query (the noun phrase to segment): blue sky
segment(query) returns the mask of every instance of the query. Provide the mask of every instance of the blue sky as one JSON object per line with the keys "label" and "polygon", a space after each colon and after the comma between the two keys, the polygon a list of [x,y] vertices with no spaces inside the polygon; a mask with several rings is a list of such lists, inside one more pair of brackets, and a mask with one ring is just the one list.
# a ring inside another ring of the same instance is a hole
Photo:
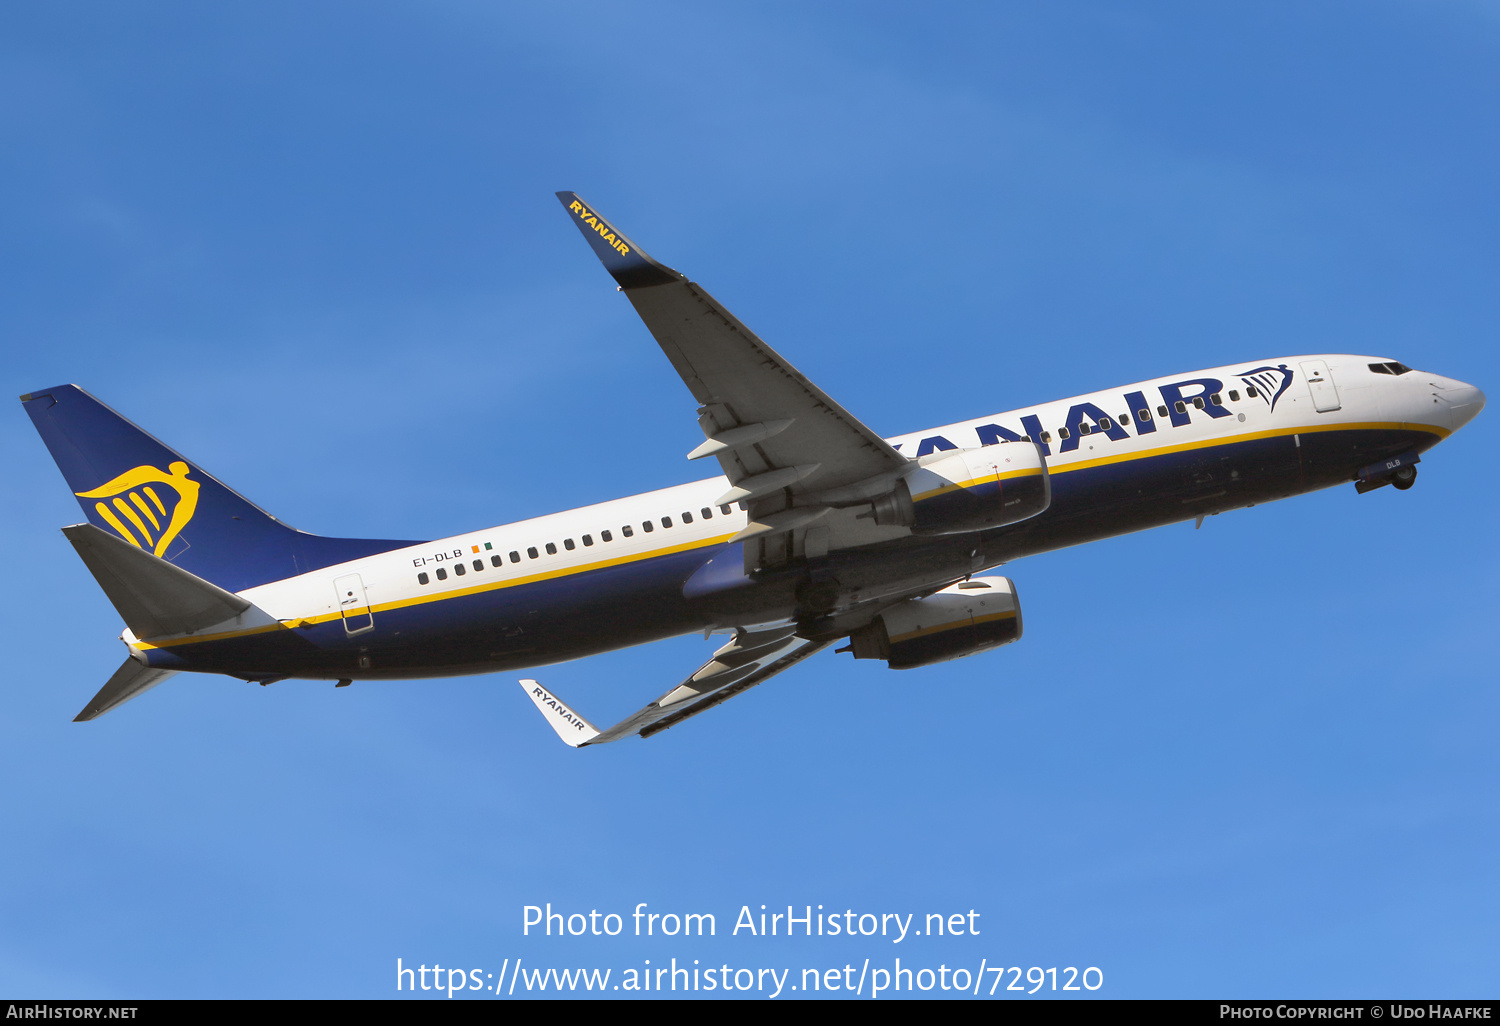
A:
{"label": "blue sky", "polygon": [[[9,394],[76,381],[286,521],[323,534],[430,539],[693,479],[683,454],[699,441],[691,398],[551,196],[576,189],[662,261],[686,271],[857,416],[889,435],[1177,371],[1305,351],[1377,354],[1497,390],[1500,8],[1493,3],[1063,3],[509,6],[455,3],[60,6],[0,13],[0,319]],[[0,993],[60,997],[392,997],[395,961],[497,972],[503,962],[624,969],[676,958],[741,966],[946,965],[1098,966],[1113,997],[1494,996],[1498,985],[1495,507],[1493,410],[1427,456],[1413,491],[1340,489],[1012,563],[1028,632],[1014,647],[902,674],[830,654],[660,737],[574,752],[557,743],[508,675],[353,687],[181,677],[90,725],[69,721],[120,662],[119,620],[57,530],[80,513],[17,403],[1,429],[9,668],[0,691]],[[536,674],[602,722],[635,709],[700,663],[710,645],[691,637],[548,668]],[[882,912],[980,912],[981,936],[889,941],[725,937],[742,904]],[[550,902],[562,910],[715,912],[712,940],[522,937],[522,906]]]}

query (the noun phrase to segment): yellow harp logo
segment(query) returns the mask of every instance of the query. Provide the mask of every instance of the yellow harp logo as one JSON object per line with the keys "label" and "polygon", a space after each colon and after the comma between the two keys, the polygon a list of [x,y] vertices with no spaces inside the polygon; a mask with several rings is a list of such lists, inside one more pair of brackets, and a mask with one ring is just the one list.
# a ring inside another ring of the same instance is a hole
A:
{"label": "yellow harp logo", "polygon": [[200,484],[187,478],[190,468],[185,462],[175,461],[170,464],[168,473],[151,466],[139,466],[90,491],[74,493],[80,497],[106,500],[95,503],[95,511],[126,540],[161,557],[195,512]]}

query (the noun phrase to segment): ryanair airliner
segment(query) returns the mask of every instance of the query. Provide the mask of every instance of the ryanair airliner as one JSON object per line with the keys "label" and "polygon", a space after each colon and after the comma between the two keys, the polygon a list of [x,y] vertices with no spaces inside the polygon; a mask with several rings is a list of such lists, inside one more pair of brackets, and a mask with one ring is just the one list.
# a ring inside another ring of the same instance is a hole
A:
{"label": "ryanair airliner", "polygon": [[979,653],[1021,638],[1022,613],[1012,580],[984,572],[1022,556],[1349,483],[1359,492],[1413,486],[1422,454],[1475,417],[1485,404],[1480,389],[1379,356],[1316,354],[1258,359],[1146,381],[884,440],[811,382],[699,286],[653,259],[574,193],[563,192],[562,204],[688,387],[705,440],[686,458],[718,461],[719,477],[434,541],[321,537],[287,526],[75,385],[38,390],[20,398],[88,519],[62,530],[121,615],[128,658],[76,718],[91,720],[180,672],[223,674],[264,685],[288,678],[367,681],[518,670],[692,632],[730,635],[703,665],[619,725],[600,730],[534,679],[520,683],[561,737],[573,747],[659,732],[744,692],[827,648],[904,670]]}

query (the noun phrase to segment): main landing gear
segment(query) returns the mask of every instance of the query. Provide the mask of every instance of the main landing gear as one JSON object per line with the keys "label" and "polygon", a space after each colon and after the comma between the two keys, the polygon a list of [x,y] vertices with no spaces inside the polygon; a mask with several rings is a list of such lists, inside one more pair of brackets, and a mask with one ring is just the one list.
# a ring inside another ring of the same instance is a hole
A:
{"label": "main landing gear", "polygon": [[1414,484],[1417,476],[1417,468],[1413,466],[1402,466],[1392,475],[1391,482],[1398,490],[1409,490]]}

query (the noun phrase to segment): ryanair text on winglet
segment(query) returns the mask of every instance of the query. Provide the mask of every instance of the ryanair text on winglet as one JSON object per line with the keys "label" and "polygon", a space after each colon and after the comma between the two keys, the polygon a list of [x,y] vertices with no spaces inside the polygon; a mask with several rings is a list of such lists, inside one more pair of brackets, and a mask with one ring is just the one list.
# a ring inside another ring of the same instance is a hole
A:
{"label": "ryanair text on winglet", "polygon": [[608,225],[587,209],[581,202],[575,200],[569,205],[569,210],[576,213],[583,222],[589,225],[600,234],[604,241],[623,255],[628,255],[631,251],[630,247],[623,242],[610,230]]}
{"label": "ryanair text on winglet", "polygon": [[590,729],[578,716],[565,706],[555,697],[539,686],[533,688],[533,694],[542,706],[550,710],[564,722],[581,733]]}

